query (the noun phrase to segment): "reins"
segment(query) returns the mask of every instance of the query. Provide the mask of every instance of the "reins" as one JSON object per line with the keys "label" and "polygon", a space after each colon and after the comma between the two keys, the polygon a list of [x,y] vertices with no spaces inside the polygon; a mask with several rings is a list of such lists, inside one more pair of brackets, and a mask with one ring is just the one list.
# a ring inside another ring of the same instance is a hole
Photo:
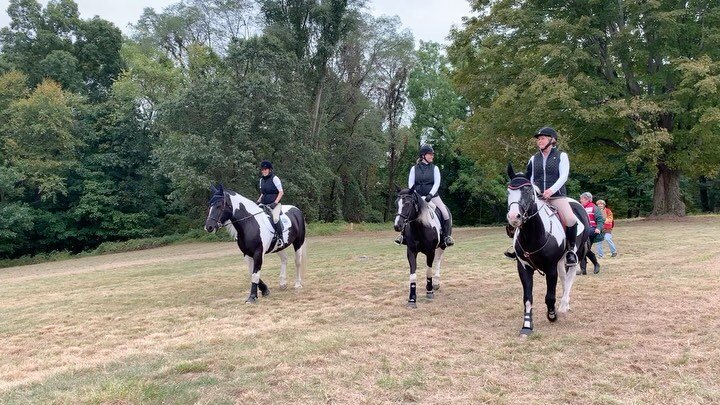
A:
{"label": "reins", "polygon": [[[553,221],[550,221],[550,229],[545,231],[545,241],[541,247],[529,253],[522,245],[518,237],[517,243],[523,252],[523,255],[532,266],[540,275],[545,276],[544,272],[539,269],[532,260],[531,256],[543,250],[547,245],[551,237],[549,237],[552,233]],[[528,216],[527,213],[530,207],[522,211],[521,220],[521,224],[517,227],[521,229],[526,222],[539,214],[542,209],[548,209],[548,205],[547,200],[541,199],[544,204],[538,207],[534,213]],[[524,183],[516,187],[508,187],[511,189],[518,189],[531,184],[529,183]],[[513,201],[508,206],[508,210],[513,204],[517,204],[519,208],[522,208],[519,201]],[[533,203],[537,204],[537,196],[533,191],[534,198]],[[555,215],[557,212],[552,212],[550,216]],[[554,211],[552,206],[550,206],[549,210]]]}
{"label": "reins", "polygon": [[[253,214],[248,215],[244,217],[237,219],[229,220],[230,224],[242,222],[243,221],[247,219],[251,218],[260,214],[264,214],[265,212],[266,211],[262,210],[260,212]],[[210,217],[210,219],[214,221],[219,225],[225,226],[230,225],[226,223],[221,223],[219,220],[219,215],[215,217]],[[224,201],[223,204],[222,209],[224,209],[229,206],[225,203]]]}

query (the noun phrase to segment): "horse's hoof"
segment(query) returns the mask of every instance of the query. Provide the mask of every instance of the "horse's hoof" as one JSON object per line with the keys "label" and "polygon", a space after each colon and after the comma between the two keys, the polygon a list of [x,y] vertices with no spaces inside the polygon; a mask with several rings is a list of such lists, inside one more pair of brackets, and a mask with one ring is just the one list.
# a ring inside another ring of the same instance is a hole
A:
{"label": "horse's hoof", "polygon": [[296,283],[294,288],[297,290],[299,290],[303,288],[302,284],[298,283]]}
{"label": "horse's hoof", "polygon": [[433,284],[433,289],[434,291],[438,291],[440,288],[440,284]]}
{"label": "horse's hoof", "polygon": [[417,308],[417,303],[414,301],[408,301],[407,305],[405,305],[409,308]]}
{"label": "horse's hoof", "polygon": [[520,337],[527,337],[531,335],[533,333],[533,329],[527,328],[522,328],[520,331]]}
{"label": "horse's hoof", "polygon": [[434,297],[434,293],[433,291],[429,291],[426,293],[426,297],[429,299],[433,299]]}
{"label": "horse's hoof", "polygon": [[556,322],[558,318],[557,315],[558,314],[554,311],[547,313],[547,319],[551,322]]}
{"label": "horse's hoof", "polygon": [[248,304],[256,304],[257,300],[257,297],[252,295],[251,295],[246,299],[245,303]]}
{"label": "horse's hoof", "polygon": [[280,290],[286,290],[287,288],[287,284],[282,284],[279,286]]}
{"label": "horse's hoof", "polygon": [[270,295],[270,291],[271,290],[267,289],[261,292],[263,297],[266,297]]}

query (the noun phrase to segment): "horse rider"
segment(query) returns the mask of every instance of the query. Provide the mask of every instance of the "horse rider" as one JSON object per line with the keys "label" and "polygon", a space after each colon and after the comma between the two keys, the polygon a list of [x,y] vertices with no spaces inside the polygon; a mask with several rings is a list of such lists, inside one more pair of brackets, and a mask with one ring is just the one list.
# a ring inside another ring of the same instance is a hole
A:
{"label": "horse rider", "polygon": [[[444,242],[446,246],[451,246],[455,243],[452,237],[452,224],[448,209],[437,193],[439,189],[441,180],[440,172],[438,167],[432,163],[434,158],[434,150],[432,146],[428,144],[423,144],[419,151],[419,157],[414,165],[410,170],[408,180],[408,188],[416,187],[413,189],[425,198],[425,202],[433,202],[437,208],[439,208],[443,217],[441,221],[442,231],[444,238]],[[403,242],[403,231],[395,240],[400,246]]]}
{"label": "horse rider", "polygon": [[261,175],[259,185],[260,195],[256,202],[260,205],[268,206],[272,211],[272,220],[277,239],[277,245],[280,246],[284,243],[280,220],[281,205],[279,203],[284,194],[281,181],[275,174],[271,162],[267,160],[263,160],[260,165],[260,171]]}
{"label": "horse rider", "polygon": [[[572,267],[578,263],[578,258],[574,251],[576,242],[577,230],[577,220],[568,201],[565,184],[568,180],[570,165],[567,153],[557,150],[557,131],[550,127],[542,127],[534,135],[539,150],[528,160],[527,171],[531,182],[537,186],[542,194],[541,198],[545,199],[552,206],[557,209],[561,220],[565,225],[566,241],[566,267]],[[506,251],[504,255],[515,260],[516,256],[514,251]]]}

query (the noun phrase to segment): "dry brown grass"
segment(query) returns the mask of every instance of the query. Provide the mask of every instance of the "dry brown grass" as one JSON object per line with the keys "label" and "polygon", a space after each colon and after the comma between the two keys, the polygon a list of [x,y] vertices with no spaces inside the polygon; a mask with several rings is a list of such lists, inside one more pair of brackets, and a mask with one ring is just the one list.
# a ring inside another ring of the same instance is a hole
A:
{"label": "dry brown grass", "polygon": [[[433,301],[421,299],[416,310],[406,309],[408,272],[404,249],[392,245],[393,231],[310,238],[310,264],[302,292],[278,290],[278,259],[271,255],[263,276],[273,293],[254,306],[244,304],[250,283],[239,250],[231,243],[192,244],[0,270],[0,403],[369,403],[720,403],[720,320],[718,309],[720,298],[720,216],[699,216],[680,221],[620,221],[615,236],[621,256],[603,259],[601,274],[579,277],[573,290],[570,314],[553,325],[544,320],[544,280],[535,276],[535,333],[529,340],[517,337],[522,318],[522,292],[514,264],[500,256],[509,241],[500,227],[456,230],[458,244],[447,252],[441,288]],[[289,281],[295,276],[292,264],[288,270]]]}

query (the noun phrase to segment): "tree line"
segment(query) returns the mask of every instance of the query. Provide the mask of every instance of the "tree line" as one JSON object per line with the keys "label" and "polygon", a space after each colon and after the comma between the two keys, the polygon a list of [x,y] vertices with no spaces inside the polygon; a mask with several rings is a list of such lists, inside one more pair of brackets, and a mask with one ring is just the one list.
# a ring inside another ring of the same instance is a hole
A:
{"label": "tree line", "polygon": [[539,126],[554,125],[561,133],[560,145],[571,154],[571,193],[589,190],[607,200],[619,217],[717,210],[720,205],[718,178],[720,155],[718,7],[712,2],[657,2],[641,5],[619,3],[609,8],[597,1],[571,5],[544,1],[508,2],[475,1],[473,14],[451,33],[451,46],[415,41],[396,17],[372,17],[363,0],[185,0],[159,11],[147,7],[127,36],[101,16],[82,20],[73,0],[52,0],[44,7],[35,0],[11,0],[7,12],[12,22],[0,32],[0,257],[13,257],[57,250],[82,251],[106,242],[183,232],[199,227],[206,212],[210,183],[219,183],[255,199],[259,163],[271,159],[285,188],[284,202],[301,207],[309,221],[385,222],[392,217],[395,185],[403,185],[421,142],[433,143],[443,177],[442,194],[457,223],[467,225],[500,223],[505,218],[505,164],[524,164],[532,151],[531,135]]}

